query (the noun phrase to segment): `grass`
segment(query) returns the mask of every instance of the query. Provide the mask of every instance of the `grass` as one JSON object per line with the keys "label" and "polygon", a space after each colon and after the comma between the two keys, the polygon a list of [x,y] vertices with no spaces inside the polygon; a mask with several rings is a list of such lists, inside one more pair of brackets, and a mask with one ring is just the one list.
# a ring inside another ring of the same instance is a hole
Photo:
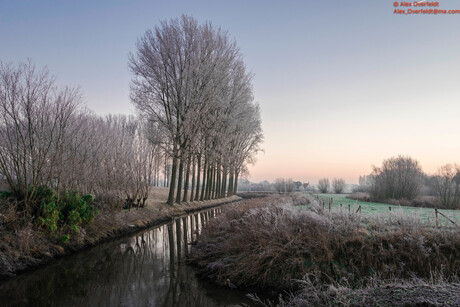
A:
{"label": "grass", "polygon": [[[363,215],[336,210],[326,211],[310,194],[302,197],[294,196],[273,197],[249,200],[225,209],[222,214],[209,222],[203,230],[189,257],[189,261],[198,267],[199,273],[223,285],[230,282],[240,288],[259,289],[282,292],[286,290],[297,291],[295,297],[306,303],[300,305],[321,305],[348,302],[353,306],[353,292],[361,293],[364,301],[372,302],[372,295],[386,295],[387,301],[397,300],[401,289],[410,289],[414,294],[403,300],[408,303],[412,299],[429,298],[433,293],[422,290],[431,286],[459,290],[458,280],[460,271],[460,228],[444,227],[436,228],[433,223],[411,214],[389,214],[392,219],[382,218],[381,214]],[[454,296],[437,297],[438,301],[457,300]],[[300,209],[295,205],[309,203],[308,208]],[[434,276],[441,276],[440,281],[430,282]],[[286,302],[285,306],[298,306]],[[385,291],[392,288],[398,291]]]}
{"label": "grass", "polygon": [[[365,215],[385,214],[389,212],[389,208],[391,207],[392,212],[401,212],[405,214],[417,216],[425,220],[435,220],[435,209],[431,208],[425,208],[405,206],[400,206],[389,204],[384,204],[380,203],[359,201],[347,198],[346,198],[348,194],[316,194],[314,195],[324,199],[327,208],[328,201],[332,198],[333,202],[331,209],[340,210],[340,204],[342,204],[342,210],[348,213],[348,207],[350,204],[350,211],[354,210],[356,212],[359,206],[361,206],[361,213]],[[457,210],[438,209],[438,211],[444,214],[457,223],[457,225],[460,225],[460,212]],[[438,220],[440,225],[452,226],[452,223],[441,215],[438,215]]]}
{"label": "grass", "polygon": [[205,208],[215,206],[224,202],[240,200],[236,195],[223,199],[201,201],[170,205],[165,204],[168,193],[168,188],[152,187],[151,196],[144,208],[133,208],[129,211],[121,209],[121,204],[118,205],[118,209],[114,209],[112,204],[107,204],[101,208],[100,212],[90,224],[78,225],[78,231],[69,234],[59,232],[54,235],[47,234],[39,227],[30,221],[24,225],[19,222],[19,215],[17,211],[7,200],[0,199],[0,280],[14,275],[19,272],[50,262],[54,258],[75,252],[84,248],[98,244],[107,240],[167,221],[174,217]]}
{"label": "grass", "polygon": [[[281,301],[277,306],[289,307],[312,306],[459,306],[460,298],[460,284],[458,281],[454,282],[447,282],[441,279],[423,280],[415,278],[407,280],[397,280],[389,282],[375,281],[374,285],[357,289],[352,289],[346,285],[337,284],[332,286],[319,285],[307,277],[298,283],[302,285],[302,290],[294,294],[289,295],[285,301]],[[269,302],[264,302],[257,297],[252,296],[253,300],[264,306],[275,306]]]}

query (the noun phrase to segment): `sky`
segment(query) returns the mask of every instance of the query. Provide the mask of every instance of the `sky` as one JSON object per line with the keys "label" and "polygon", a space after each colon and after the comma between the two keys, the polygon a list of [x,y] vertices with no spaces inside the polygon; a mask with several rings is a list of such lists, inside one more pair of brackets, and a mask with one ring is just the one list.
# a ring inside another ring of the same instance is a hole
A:
{"label": "sky", "polygon": [[[18,63],[30,58],[39,66],[47,66],[61,84],[81,87],[87,106],[99,114],[136,112],[128,99],[131,76],[127,68],[128,54],[134,52],[137,39],[160,22],[185,14],[193,16],[200,22],[209,21],[227,31],[237,42],[248,68],[255,76],[253,82],[256,101],[260,104],[265,139],[255,165],[250,167],[250,181],[273,180],[281,176],[315,184],[320,177],[343,178],[349,183],[357,183],[360,175],[369,174],[373,165],[379,166],[383,160],[400,154],[417,158],[426,173],[434,173],[440,165],[460,161],[460,15],[408,15],[394,14],[394,1],[387,0],[345,1],[264,1],[260,0],[146,1],[111,0],[97,1],[0,0],[0,61]],[[440,0],[438,9],[460,9],[460,2],[453,0]]]}

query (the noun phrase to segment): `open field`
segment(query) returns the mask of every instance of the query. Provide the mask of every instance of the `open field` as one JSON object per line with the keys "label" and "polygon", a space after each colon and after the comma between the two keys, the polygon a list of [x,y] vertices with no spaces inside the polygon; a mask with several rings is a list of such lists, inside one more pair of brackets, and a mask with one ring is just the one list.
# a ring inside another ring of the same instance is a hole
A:
{"label": "open field", "polygon": [[[331,198],[333,202],[331,208],[332,209],[340,210],[340,204],[342,204],[342,211],[348,211],[348,206],[350,206],[350,211],[355,212],[358,210],[359,206],[361,206],[361,213],[365,215],[385,214],[389,212],[391,207],[392,214],[393,213],[403,212],[410,215],[418,216],[425,220],[435,220],[435,209],[431,208],[425,208],[405,206],[399,206],[395,205],[360,201],[346,198],[348,194],[316,194],[314,195],[324,200],[326,204],[325,207],[328,208],[328,203]],[[438,209],[439,212],[445,215],[452,220],[456,222],[457,225],[460,225],[460,211],[456,210],[452,210]],[[453,224],[440,214],[438,214],[438,223],[448,225]]]}

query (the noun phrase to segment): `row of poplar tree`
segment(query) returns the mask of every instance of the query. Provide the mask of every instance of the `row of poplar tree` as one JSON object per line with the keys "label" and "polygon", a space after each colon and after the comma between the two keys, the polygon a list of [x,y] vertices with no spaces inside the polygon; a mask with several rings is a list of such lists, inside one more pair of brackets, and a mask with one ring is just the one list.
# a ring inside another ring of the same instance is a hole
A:
{"label": "row of poplar tree", "polygon": [[0,179],[7,182],[12,192],[26,204],[34,200],[43,186],[52,188],[59,193],[65,191],[77,191],[110,201],[114,198],[128,202],[128,206],[144,204],[149,195],[150,186],[160,184],[160,169],[169,185],[168,203],[219,198],[232,195],[237,191],[238,178],[247,171],[246,166],[253,161],[263,138],[259,108],[254,101],[250,75],[246,70],[242,57],[234,41],[230,40],[228,34],[209,23],[200,24],[189,16],[163,22],[153,30],[149,30],[137,41],[136,52],[130,55],[129,66],[133,76],[131,87],[131,99],[137,110],[137,115],[118,115],[98,116],[83,106],[80,89],[58,86],[47,68],[39,69],[31,61],[17,65],[0,63]]}
{"label": "row of poplar tree", "polygon": [[183,16],[179,18],[163,22],[153,30],[149,30],[138,40],[136,52],[130,55],[129,67],[134,76],[131,88],[131,98],[140,115],[154,131],[151,135],[161,135],[163,139],[159,143],[172,159],[172,167],[168,203],[217,198],[233,195],[237,191],[238,178],[246,169],[246,165],[252,162],[263,138],[261,126],[259,107],[254,101],[250,73],[248,73],[236,43],[230,39],[227,33],[209,23],[199,24],[193,17]]}

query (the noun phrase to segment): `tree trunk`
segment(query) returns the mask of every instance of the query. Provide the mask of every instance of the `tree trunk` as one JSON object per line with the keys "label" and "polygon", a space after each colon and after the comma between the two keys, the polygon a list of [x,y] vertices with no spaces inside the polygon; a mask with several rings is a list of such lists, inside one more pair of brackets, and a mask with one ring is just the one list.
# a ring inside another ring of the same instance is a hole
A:
{"label": "tree trunk", "polygon": [[[154,159],[156,160],[155,165],[156,163],[156,185],[154,186],[160,186],[160,160],[158,159]],[[158,156],[157,154],[157,158],[159,158]]]}
{"label": "tree trunk", "polygon": [[191,158],[191,154],[189,154],[187,161],[187,163],[185,177],[184,191],[183,202],[187,202],[188,193],[189,185],[190,170]]}
{"label": "tree trunk", "polygon": [[217,175],[216,192],[216,198],[220,198],[222,196],[220,195],[221,189],[221,168],[220,163],[217,167]]}
{"label": "tree trunk", "polygon": [[191,190],[190,201],[192,202],[194,199],[195,181],[195,174],[196,170],[195,165],[195,157],[193,157],[192,164],[192,183]]}
{"label": "tree trunk", "polygon": [[205,188],[205,184],[207,180],[206,173],[207,175],[207,161],[205,157],[203,172],[203,179],[201,193],[200,200],[203,201],[204,199]]}
{"label": "tree trunk", "polygon": [[237,171],[236,170],[234,180],[233,195],[236,195],[237,191],[238,180],[239,172]]}
{"label": "tree trunk", "polygon": [[222,176],[222,180],[221,193],[221,197],[224,198],[226,197],[226,193],[227,179],[227,170],[226,166],[224,166]]}
{"label": "tree trunk", "polygon": [[229,180],[228,191],[227,196],[232,196],[233,190],[233,185],[234,173],[232,167],[230,170]]}
{"label": "tree trunk", "polygon": [[197,168],[197,177],[196,188],[195,197],[195,201],[198,201],[199,197],[200,180],[201,168],[201,155],[198,155]]}
{"label": "tree trunk", "polygon": [[178,174],[179,172],[178,179],[177,190],[176,199],[176,203],[180,203],[181,201],[182,183],[183,178],[183,174],[184,162],[182,156],[180,159]]}
{"label": "tree trunk", "polygon": [[208,180],[207,181],[206,188],[205,199],[208,200],[210,196],[210,190],[212,183],[212,171],[211,166],[208,166],[208,171],[207,176]]}
{"label": "tree trunk", "polygon": [[174,201],[174,194],[176,177],[177,167],[177,158],[176,154],[174,154],[173,159],[171,174],[171,177],[169,183],[169,193],[168,197],[167,204],[172,205]]}
{"label": "tree trunk", "polygon": [[167,164],[168,159],[167,158],[166,151],[165,153],[165,170],[164,185],[165,187],[169,187],[169,174]]}
{"label": "tree trunk", "polygon": [[216,180],[216,168],[214,165],[212,169],[213,175],[213,176],[211,191],[211,197],[209,198],[214,199],[215,197]]}

